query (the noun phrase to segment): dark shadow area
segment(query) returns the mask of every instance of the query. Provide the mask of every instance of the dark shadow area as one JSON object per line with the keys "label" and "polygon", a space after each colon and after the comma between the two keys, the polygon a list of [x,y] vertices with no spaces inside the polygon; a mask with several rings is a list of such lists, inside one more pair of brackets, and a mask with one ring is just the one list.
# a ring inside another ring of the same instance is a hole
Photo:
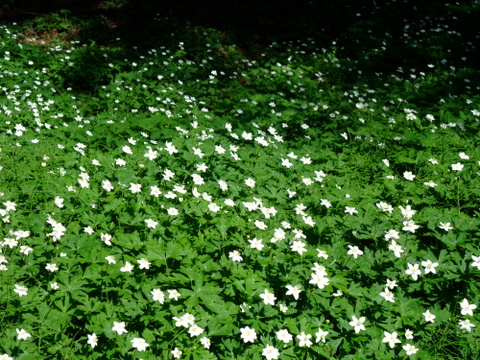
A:
{"label": "dark shadow area", "polygon": [[[219,32],[222,45],[235,45],[243,54],[254,58],[273,42],[304,40],[310,38],[315,39],[319,47],[337,47],[337,57],[357,61],[356,68],[374,84],[377,73],[397,74],[399,68],[424,71],[426,64],[441,65],[433,62],[444,57],[447,64],[463,71],[473,82],[480,81],[480,51],[472,52],[470,44],[477,44],[480,40],[480,7],[469,1],[448,6],[446,1],[422,2],[404,0],[386,1],[351,0],[329,1],[323,0],[231,1],[209,0],[190,1],[184,0],[171,1],[163,0],[53,0],[49,1],[27,0],[6,0],[0,7],[0,22],[16,22],[26,29],[24,35],[47,43],[52,38],[58,38],[65,41],[78,40],[80,44],[89,44],[89,50],[84,51],[85,58],[79,64],[92,64],[91,69],[81,69],[69,75],[77,81],[83,76],[85,85],[102,78],[96,75],[100,67],[107,67],[107,62],[96,54],[101,54],[97,47],[113,45],[123,49],[141,48],[148,49],[161,47],[174,48],[181,42],[185,41],[188,48],[195,48],[194,29],[214,29]],[[428,103],[437,98],[448,95],[457,80],[449,78],[442,87],[437,84],[418,94],[419,103]],[[377,52],[383,36],[388,45],[385,51]],[[464,86],[463,78],[458,80],[460,88]],[[427,34],[419,32],[425,28],[429,29]],[[403,36],[407,30],[413,37]],[[441,32],[437,32],[436,26],[443,27]],[[418,28],[418,40],[414,33]],[[353,76],[351,84],[358,80]]]}
{"label": "dark shadow area", "polygon": [[356,20],[355,13],[369,4],[369,1],[311,1],[305,0],[251,1],[221,1],[217,0],[185,1],[146,0],[141,2],[130,0],[105,1],[95,0],[57,0],[49,1],[27,0],[8,0],[1,8],[0,21],[30,22],[35,26],[34,18],[51,16],[52,27],[62,31],[62,26],[70,23],[77,26],[77,33],[82,41],[94,40],[106,44],[116,38],[121,38],[125,45],[142,46],[159,45],[174,32],[181,32],[185,24],[217,29],[228,34],[232,40],[248,48],[252,45],[310,37],[318,38],[335,37],[350,26],[351,22]]}
{"label": "dark shadow area", "polygon": [[[451,49],[442,49],[449,41],[442,38],[437,46],[438,38],[433,30],[431,35],[432,41],[427,47],[458,54],[467,44],[480,42],[479,33],[480,6],[474,6],[472,1],[465,1],[461,4],[451,5],[446,1],[424,2],[401,0],[376,2],[365,0],[342,0],[338,1],[314,0],[241,1],[201,0],[197,1],[179,0],[53,0],[49,1],[27,0],[4,0],[4,4],[0,6],[0,22],[16,22],[26,26],[39,37],[60,34],[65,40],[74,39],[87,44],[93,41],[101,45],[108,45],[114,42],[124,47],[150,48],[160,46],[169,46],[172,41],[182,41],[182,35],[194,27],[211,28],[224,33],[224,42],[235,44],[247,52],[274,42],[313,38],[322,46],[330,46],[333,40],[341,38],[344,49],[342,55],[355,58],[371,46],[378,46],[369,42],[369,35],[373,32],[382,36],[391,43],[398,42],[380,59],[369,59],[364,66],[389,71],[403,65],[399,55],[414,62],[416,57],[428,58],[431,54],[405,46],[403,35],[406,26],[418,26],[426,19],[438,19],[449,26],[449,30],[461,33],[461,37],[452,42]],[[470,54],[468,66],[478,69],[480,62],[477,54]],[[450,17],[444,18],[447,9],[455,8]]]}

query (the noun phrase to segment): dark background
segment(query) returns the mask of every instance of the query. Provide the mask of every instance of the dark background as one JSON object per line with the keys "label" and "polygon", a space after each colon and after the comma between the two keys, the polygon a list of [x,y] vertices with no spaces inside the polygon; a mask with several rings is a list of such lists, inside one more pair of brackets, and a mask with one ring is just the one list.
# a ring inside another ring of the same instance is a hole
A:
{"label": "dark background", "polygon": [[[212,28],[228,33],[236,42],[248,44],[254,42],[268,42],[309,37],[328,37],[335,38],[357,20],[359,12],[365,18],[373,17],[380,21],[386,14],[376,14],[371,10],[379,5],[373,1],[358,0],[350,1],[297,0],[257,1],[248,0],[240,1],[201,0],[197,1],[133,0],[104,1],[94,0],[5,0],[0,12],[0,20],[22,22],[62,11],[62,16],[78,24],[82,39],[92,38],[107,41],[109,37],[121,37],[124,41],[142,43],[153,38],[164,36],[153,19],[168,17],[172,20],[170,29],[165,28],[164,31],[179,31],[185,22],[191,25]],[[408,15],[408,11],[402,14],[397,11],[391,13],[390,16]],[[430,9],[438,7],[438,3]]]}
{"label": "dark background", "polygon": [[[206,0],[189,1],[185,0],[49,0],[0,0],[0,22],[15,22],[22,27],[24,36],[49,44],[51,39],[77,40],[82,44],[101,46],[113,45],[125,49],[137,48],[178,47],[179,42],[187,41],[194,42],[193,29],[214,29],[218,31],[221,45],[233,45],[246,55],[254,58],[273,42],[303,41],[312,37],[318,46],[328,48],[337,47],[336,56],[356,61],[356,68],[373,81],[376,73],[395,73],[399,67],[423,70],[428,63],[444,67],[446,72],[453,66],[456,70],[465,69],[464,74],[474,83],[480,82],[480,6],[473,0],[456,1],[392,0],[388,1],[362,0],[282,0],[270,1],[236,0],[232,1]],[[442,84],[436,84],[428,91],[446,96],[451,91]],[[373,54],[381,45],[382,37],[388,42],[387,50],[378,55]],[[91,56],[80,63],[97,62]],[[459,78],[458,85],[464,87],[463,78]],[[408,37],[405,36],[405,25],[409,26]],[[441,28],[440,33],[431,29]],[[439,63],[445,58],[445,65]],[[364,54],[372,54],[367,59]]]}

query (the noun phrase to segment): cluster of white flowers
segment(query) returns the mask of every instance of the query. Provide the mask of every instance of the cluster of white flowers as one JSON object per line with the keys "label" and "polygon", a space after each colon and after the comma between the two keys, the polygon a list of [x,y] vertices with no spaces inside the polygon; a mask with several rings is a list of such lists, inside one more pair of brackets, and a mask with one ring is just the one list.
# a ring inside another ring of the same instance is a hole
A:
{"label": "cluster of white flowers", "polygon": [[54,241],[59,241],[61,237],[65,234],[66,230],[66,229],[61,223],[56,221],[50,216],[49,215],[46,222],[52,226],[52,232],[48,234],[52,239]]}

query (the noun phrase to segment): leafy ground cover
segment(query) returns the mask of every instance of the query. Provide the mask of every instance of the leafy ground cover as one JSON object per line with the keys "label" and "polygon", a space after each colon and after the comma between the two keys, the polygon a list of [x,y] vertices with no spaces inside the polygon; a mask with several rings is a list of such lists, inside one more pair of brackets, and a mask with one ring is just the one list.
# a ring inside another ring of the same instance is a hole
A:
{"label": "leafy ground cover", "polygon": [[[104,46],[99,43],[31,38],[30,26],[6,24],[1,27],[0,90],[1,239],[0,268],[0,359],[459,359],[479,357],[478,318],[480,259],[479,237],[480,153],[478,147],[480,110],[477,57],[474,41],[480,33],[462,33],[458,26],[479,8],[475,6],[446,5],[433,16],[418,11],[413,19],[396,24],[387,16],[396,4],[390,3],[372,13],[386,23],[376,23],[360,15],[349,29],[328,43],[313,39],[275,42],[247,54],[228,34],[214,29],[189,25],[162,47],[128,48],[120,41]],[[171,21],[157,16],[159,27]]]}

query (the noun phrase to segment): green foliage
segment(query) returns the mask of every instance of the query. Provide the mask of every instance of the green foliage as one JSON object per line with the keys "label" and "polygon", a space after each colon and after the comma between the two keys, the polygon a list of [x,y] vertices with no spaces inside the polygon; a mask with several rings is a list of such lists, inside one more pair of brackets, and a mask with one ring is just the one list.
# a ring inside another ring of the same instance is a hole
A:
{"label": "green foliage", "polygon": [[[480,99],[473,83],[447,84],[446,93],[432,91],[438,84],[471,76],[473,71],[452,69],[441,61],[448,52],[426,45],[422,58],[433,62],[414,71],[406,67],[393,73],[382,69],[373,77],[362,74],[364,63],[344,55],[350,33],[329,48],[313,41],[273,43],[257,59],[248,58],[230,37],[217,30],[188,27],[174,45],[143,50],[74,43],[57,46],[28,44],[11,26],[2,26],[0,36],[2,49],[0,88],[0,219],[2,223],[0,247],[0,351],[6,359],[172,359],[277,359],[473,359],[479,357],[477,305],[480,301],[478,279],[480,269],[479,230],[480,154],[478,150]],[[371,50],[382,38],[361,30],[374,24],[360,19],[350,30],[367,38],[357,47],[366,57],[384,59],[380,49]],[[423,38],[415,33],[411,44],[423,45]],[[449,32],[435,41],[450,44]]]}

